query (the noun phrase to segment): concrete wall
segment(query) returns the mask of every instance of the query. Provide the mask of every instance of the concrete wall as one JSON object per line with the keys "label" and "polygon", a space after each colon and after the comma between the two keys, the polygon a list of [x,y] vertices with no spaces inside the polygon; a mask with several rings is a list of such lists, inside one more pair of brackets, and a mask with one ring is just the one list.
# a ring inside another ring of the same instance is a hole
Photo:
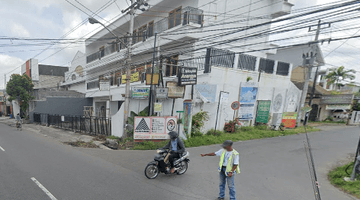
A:
{"label": "concrete wall", "polygon": [[39,77],[39,81],[34,81],[34,89],[41,88],[54,88],[58,87],[59,83],[64,81],[64,77],[62,76],[58,76],[44,75],[40,75]]}
{"label": "concrete wall", "polygon": [[82,82],[76,83],[75,83],[68,86],[68,90],[76,91],[80,93],[86,93],[86,88],[85,81]]}
{"label": "concrete wall", "polygon": [[[46,101],[35,101],[34,104],[35,104],[35,108],[31,113],[55,114],[58,115],[73,115],[82,116],[83,114],[84,106],[92,106],[92,99],[90,98],[76,98],[54,97],[48,97]],[[32,117],[32,114],[29,116]]]}

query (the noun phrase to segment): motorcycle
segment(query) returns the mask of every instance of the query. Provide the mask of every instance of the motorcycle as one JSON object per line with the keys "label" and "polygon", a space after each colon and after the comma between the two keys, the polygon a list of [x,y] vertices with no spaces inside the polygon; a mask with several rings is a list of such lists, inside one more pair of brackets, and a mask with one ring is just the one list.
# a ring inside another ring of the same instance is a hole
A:
{"label": "motorcycle", "polygon": [[[154,179],[161,173],[167,174],[171,174],[170,169],[171,171],[171,165],[168,159],[168,158],[170,154],[170,150],[158,149],[155,154],[154,161],[150,162],[146,167],[144,173],[145,171],[145,176],[149,179]],[[190,160],[188,159],[189,155],[189,152],[184,152],[181,156],[180,158],[174,160],[175,173],[178,175],[182,175],[183,174],[187,171]]]}

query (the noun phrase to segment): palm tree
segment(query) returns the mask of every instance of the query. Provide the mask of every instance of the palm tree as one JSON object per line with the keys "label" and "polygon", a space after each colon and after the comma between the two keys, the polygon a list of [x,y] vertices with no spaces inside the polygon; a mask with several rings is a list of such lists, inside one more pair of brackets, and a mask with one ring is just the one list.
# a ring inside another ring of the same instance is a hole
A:
{"label": "palm tree", "polygon": [[344,85],[340,82],[347,79],[353,80],[355,79],[355,75],[356,71],[352,69],[348,70],[344,70],[346,69],[342,66],[341,67],[332,69],[330,69],[330,73],[324,77],[328,80],[328,84],[335,84],[338,88],[340,91],[340,87]]}

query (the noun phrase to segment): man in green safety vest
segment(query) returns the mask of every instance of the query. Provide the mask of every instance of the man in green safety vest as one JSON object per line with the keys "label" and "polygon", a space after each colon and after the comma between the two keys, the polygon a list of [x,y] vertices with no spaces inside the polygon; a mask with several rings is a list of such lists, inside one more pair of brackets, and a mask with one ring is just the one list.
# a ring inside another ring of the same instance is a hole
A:
{"label": "man in green safety vest", "polygon": [[227,180],[229,190],[230,200],[236,200],[236,194],[235,185],[234,181],[235,175],[240,173],[239,162],[239,154],[236,150],[232,148],[233,142],[230,140],[226,140],[222,145],[223,149],[220,149],[219,151],[207,154],[201,154],[202,157],[207,156],[220,156],[219,168],[218,169],[220,176],[220,182],[219,187],[220,191],[219,195],[218,200],[224,200],[225,196],[225,188],[226,182]]}

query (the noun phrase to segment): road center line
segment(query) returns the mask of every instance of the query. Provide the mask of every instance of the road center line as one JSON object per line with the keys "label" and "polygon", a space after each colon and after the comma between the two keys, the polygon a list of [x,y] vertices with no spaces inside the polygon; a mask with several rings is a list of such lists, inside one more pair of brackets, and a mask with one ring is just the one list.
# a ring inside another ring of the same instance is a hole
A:
{"label": "road center line", "polygon": [[51,200],[57,200],[43,185],[33,177],[30,179],[37,184],[39,188],[43,190],[45,193],[45,194],[49,196]]}
{"label": "road center line", "polygon": [[0,150],[5,151],[5,149],[0,146]]}

